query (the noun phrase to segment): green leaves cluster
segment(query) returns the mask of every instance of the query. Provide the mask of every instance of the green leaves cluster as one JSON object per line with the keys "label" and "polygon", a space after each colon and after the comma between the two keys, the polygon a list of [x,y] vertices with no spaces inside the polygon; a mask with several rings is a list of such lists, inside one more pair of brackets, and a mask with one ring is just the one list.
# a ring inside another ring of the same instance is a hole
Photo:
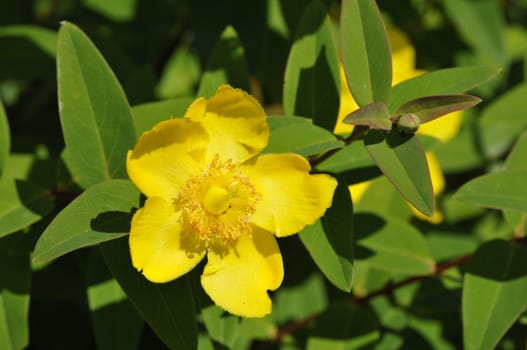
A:
{"label": "green leaves cluster", "polygon": [[[27,25],[4,25],[0,10],[0,46],[14,45],[15,50],[0,56],[0,64],[18,67],[8,72],[0,69],[0,95],[8,108],[0,104],[0,349],[21,349],[30,345],[71,346],[67,339],[49,340],[35,329],[37,314],[52,293],[54,303],[79,309],[88,320],[87,343],[101,349],[152,348],[161,344],[172,349],[250,349],[257,341],[283,349],[396,348],[456,348],[477,349],[510,348],[525,344],[527,276],[526,226],[527,220],[527,118],[525,77],[513,82],[511,70],[527,61],[527,30],[507,25],[496,1],[442,1],[440,12],[430,15],[428,7],[406,2],[396,9],[390,2],[362,0],[288,2],[275,0],[254,6],[237,0],[226,6],[209,1],[206,10],[195,4],[179,5],[169,11],[159,4],[134,12],[134,0],[112,5],[101,0],[89,0],[84,5],[113,24],[108,31],[87,19],[76,24],[64,21],[57,31]],[[265,153],[295,152],[309,159],[315,172],[331,173],[339,181],[333,202],[323,217],[294,236],[280,241],[286,276],[282,287],[273,294],[273,314],[263,319],[242,319],[223,313],[202,293],[198,271],[166,284],[150,283],[131,265],[127,241],[132,214],[143,204],[141,194],[126,177],[125,158],[139,136],[160,121],[181,116],[196,96],[211,96],[223,82],[252,92],[267,107],[271,132]],[[427,65],[445,67],[454,62],[460,67],[434,70],[392,86],[393,65],[388,32],[382,15],[388,15],[414,39]],[[32,100],[34,110],[42,107],[41,100],[58,98],[58,121],[50,135],[41,136],[44,144],[28,152],[25,143],[35,147],[19,119],[35,111],[22,109],[23,88],[12,89],[5,79],[45,81],[43,91]],[[419,134],[420,125],[478,105],[466,113],[458,135],[447,143]],[[345,112],[344,123],[356,126],[350,135],[335,135],[344,85],[344,78],[359,108]],[[459,55],[443,59],[430,45],[436,39],[417,35],[434,31],[454,39]],[[441,197],[434,193],[433,172],[426,155],[433,152],[446,176],[446,187]],[[440,212],[444,219],[438,226],[412,216],[412,207],[428,217]],[[169,44],[150,39],[172,32],[179,33]],[[135,27],[142,23],[156,24],[142,37]],[[361,196],[350,186],[361,183],[365,189]],[[121,40],[129,52],[113,47]],[[71,282],[78,294],[70,301]],[[43,334],[52,326],[38,324]],[[181,19],[183,24],[174,24],[173,17]],[[213,19],[203,23],[205,13]],[[406,17],[421,11],[422,16]]]}

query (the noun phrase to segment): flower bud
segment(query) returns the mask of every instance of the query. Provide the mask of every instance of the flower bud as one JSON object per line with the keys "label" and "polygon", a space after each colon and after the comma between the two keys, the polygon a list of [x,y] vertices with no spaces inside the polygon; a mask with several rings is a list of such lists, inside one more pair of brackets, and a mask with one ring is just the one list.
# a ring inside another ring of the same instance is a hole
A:
{"label": "flower bud", "polygon": [[412,113],[404,113],[399,117],[397,121],[397,125],[400,131],[407,133],[415,133],[418,129],[420,125],[420,120],[418,116]]}

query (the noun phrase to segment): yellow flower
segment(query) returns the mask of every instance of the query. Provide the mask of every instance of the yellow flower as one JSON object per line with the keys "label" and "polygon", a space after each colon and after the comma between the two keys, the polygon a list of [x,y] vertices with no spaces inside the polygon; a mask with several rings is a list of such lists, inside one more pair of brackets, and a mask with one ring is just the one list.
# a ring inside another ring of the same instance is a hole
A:
{"label": "yellow flower", "polygon": [[294,234],[321,217],[331,203],[337,180],[325,174],[311,175],[309,163],[302,157],[291,153],[257,155],[267,144],[269,131],[264,110],[254,98],[241,90],[223,84],[209,100],[198,98],[188,109],[184,117],[162,122],[141,136],[136,146],[127,155],[127,170],[130,178],[147,198],[143,207],[136,212],[132,220],[129,241],[132,263],[150,281],[162,283],[175,279],[192,270],[206,255],[208,260],[201,277],[202,287],[216,304],[233,314],[248,317],[261,317],[271,312],[271,301],[267,293],[278,288],[283,280],[282,258],[274,235],[282,237]]}
{"label": "yellow flower", "polygon": [[[415,69],[415,51],[408,39],[403,32],[394,27],[388,27],[388,34],[392,51],[393,78],[392,84],[397,84],[402,81],[412,78],[424,73],[424,71]],[[434,137],[443,142],[447,142],[457,134],[461,124],[461,112],[455,112],[421,125],[416,133]],[[342,120],[351,112],[359,107],[353,98],[348,86],[342,66],[341,67],[341,96],[338,120],[334,130],[335,133],[350,133],[353,129],[352,125],[342,123]],[[443,174],[436,158],[431,152],[426,153],[435,196],[439,195],[444,189],[445,182]],[[349,187],[351,193],[354,201],[358,201],[368,186],[369,182],[353,185]],[[437,209],[432,217],[427,217],[412,207],[412,211],[418,218],[429,221],[433,223],[438,223],[442,221],[442,215]]]}

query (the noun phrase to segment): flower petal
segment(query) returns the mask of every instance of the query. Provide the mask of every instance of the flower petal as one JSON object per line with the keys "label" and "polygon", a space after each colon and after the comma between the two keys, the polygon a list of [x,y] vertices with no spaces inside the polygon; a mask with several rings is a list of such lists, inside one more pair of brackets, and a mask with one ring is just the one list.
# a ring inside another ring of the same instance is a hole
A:
{"label": "flower petal", "polygon": [[205,255],[206,251],[197,249],[195,245],[189,245],[187,241],[182,240],[182,228],[179,213],[174,211],[172,204],[159,197],[152,197],[147,199],[143,208],[139,209],[133,217],[129,239],[130,250],[133,266],[142,272],[147,279],[153,282],[165,282],[175,279],[188,272],[200,262]]}
{"label": "flower petal", "polygon": [[222,308],[233,314],[245,317],[262,317],[271,312],[271,301],[267,293],[268,290],[274,290],[279,287],[283,279],[283,267],[282,258],[276,241],[271,233],[255,227],[251,236],[243,235],[237,240],[235,246],[226,253],[208,251],[208,261],[201,278],[203,288],[215,303]]}
{"label": "flower petal", "polygon": [[216,94],[208,100],[202,98],[198,99],[188,108],[185,117],[192,120],[200,122],[209,134],[210,142],[209,152],[207,156],[207,162],[211,161],[217,153],[223,160],[230,159],[238,163],[242,162],[257,154],[267,145],[269,134],[269,128],[267,124],[265,112],[256,99],[240,89],[235,89],[228,85],[222,85],[217,89]]}
{"label": "flower petal", "polygon": [[128,152],[127,163],[127,171],[130,178],[140,190],[148,197],[157,196],[170,200],[176,196],[178,189],[190,175],[199,173],[203,163],[208,141],[207,133],[200,124],[186,119],[179,118],[165,121],[158,124],[151,130],[142,135],[133,150]]}
{"label": "flower petal", "polygon": [[274,233],[279,237],[290,235],[299,231],[307,225],[314,223],[332,203],[333,194],[337,184],[335,179],[325,174],[309,175],[311,168],[306,159],[296,154],[290,153],[286,154],[268,154],[252,159],[241,166],[242,172],[252,181],[261,197],[256,204],[256,210],[252,218],[254,224]]}

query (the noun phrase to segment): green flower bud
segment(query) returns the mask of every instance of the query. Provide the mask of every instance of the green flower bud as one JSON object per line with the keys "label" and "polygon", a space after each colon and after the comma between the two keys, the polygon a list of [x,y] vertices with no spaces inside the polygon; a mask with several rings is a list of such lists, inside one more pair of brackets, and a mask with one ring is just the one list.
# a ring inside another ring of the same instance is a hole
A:
{"label": "green flower bud", "polygon": [[415,133],[418,129],[420,125],[420,120],[418,116],[412,113],[404,113],[399,117],[397,121],[397,125],[400,131],[406,133]]}

